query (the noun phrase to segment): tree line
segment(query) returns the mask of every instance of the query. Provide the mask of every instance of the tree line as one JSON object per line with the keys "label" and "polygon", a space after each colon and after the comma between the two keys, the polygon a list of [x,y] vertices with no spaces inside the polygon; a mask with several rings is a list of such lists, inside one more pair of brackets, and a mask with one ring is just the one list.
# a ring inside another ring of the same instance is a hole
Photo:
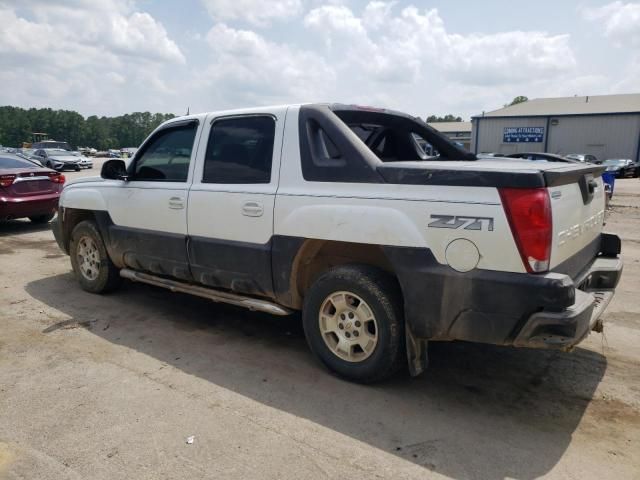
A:
{"label": "tree line", "polygon": [[451,114],[447,114],[447,115],[440,117],[441,116],[432,115],[428,116],[426,120],[427,123],[451,122],[463,122],[463,121],[462,117],[453,115]]}
{"label": "tree line", "polygon": [[[440,116],[432,115],[428,116],[426,120],[427,123],[450,122],[462,122],[464,121],[462,117],[451,114],[448,114],[444,116]],[[509,104],[505,104],[504,107],[511,106],[526,102],[529,100],[527,96],[522,96],[522,95],[514,98]]]}
{"label": "tree line", "polygon": [[25,109],[18,107],[0,106],[0,145],[12,147],[21,147],[23,142],[32,142],[34,132],[47,134],[49,139],[68,142],[72,147],[93,147],[99,150],[105,150],[111,148],[134,147],[139,146],[149,133],[163,122],[174,117],[173,114],[142,112],[136,112],[115,117],[97,116],[90,116],[85,118],[77,112],[68,110],[54,110],[50,108],[35,108]]}

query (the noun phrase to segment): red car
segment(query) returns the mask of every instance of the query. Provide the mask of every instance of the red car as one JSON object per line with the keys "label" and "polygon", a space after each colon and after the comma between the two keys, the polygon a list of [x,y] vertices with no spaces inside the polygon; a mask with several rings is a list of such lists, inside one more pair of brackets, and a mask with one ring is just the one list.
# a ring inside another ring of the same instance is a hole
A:
{"label": "red car", "polygon": [[18,218],[28,218],[35,223],[48,223],[55,214],[65,178],[60,172],[39,166],[32,162],[12,154],[0,153],[0,221]]}

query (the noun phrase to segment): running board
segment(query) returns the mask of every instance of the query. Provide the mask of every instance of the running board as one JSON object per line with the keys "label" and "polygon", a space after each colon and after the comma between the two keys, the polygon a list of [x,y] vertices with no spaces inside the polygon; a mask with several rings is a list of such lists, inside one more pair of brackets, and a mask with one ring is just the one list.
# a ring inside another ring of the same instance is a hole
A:
{"label": "running board", "polygon": [[272,302],[223,291],[208,288],[168,279],[128,269],[121,269],[120,276],[126,279],[165,288],[175,292],[185,293],[209,299],[215,302],[225,303],[246,308],[253,311],[259,311],[281,316],[292,314],[293,311]]}

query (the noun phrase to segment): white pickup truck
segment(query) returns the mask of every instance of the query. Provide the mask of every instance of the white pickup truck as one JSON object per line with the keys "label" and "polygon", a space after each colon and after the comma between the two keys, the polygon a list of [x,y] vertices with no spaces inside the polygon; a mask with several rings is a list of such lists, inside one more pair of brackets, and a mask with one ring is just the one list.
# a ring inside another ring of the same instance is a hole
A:
{"label": "white pickup truck", "polygon": [[[146,139],[128,166],[121,160],[106,161],[100,177],[75,180],[64,186],[53,231],[61,248],[68,253],[78,281],[85,290],[98,293],[113,290],[124,278],[279,315],[300,311],[310,350],[331,370],[352,381],[371,382],[385,378],[406,363],[415,376],[427,365],[427,341],[461,340],[524,347],[570,349],[594,330],[602,330],[600,316],[612,297],[622,271],[619,237],[603,233],[605,197],[601,175],[604,167],[585,164],[507,159],[479,161],[417,118],[389,110],[333,104],[311,104],[217,112],[180,117],[164,123]],[[423,144],[440,153],[427,157]]]}

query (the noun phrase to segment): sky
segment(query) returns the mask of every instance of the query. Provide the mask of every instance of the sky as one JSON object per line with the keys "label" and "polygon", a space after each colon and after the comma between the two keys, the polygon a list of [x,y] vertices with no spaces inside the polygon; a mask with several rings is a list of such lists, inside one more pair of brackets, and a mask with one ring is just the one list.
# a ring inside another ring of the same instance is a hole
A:
{"label": "sky", "polygon": [[525,2],[502,1],[336,0],[0,0],[0,105],[76,110],[84,115],[117,115],[137,111],[183,114],[265,105],[311,102],[341,102],[392,108],[420,116],[454,114],[465,118],[501,107],[519,95],[538,97],[624,93],[640,93],[640,2],[545,0]]}

